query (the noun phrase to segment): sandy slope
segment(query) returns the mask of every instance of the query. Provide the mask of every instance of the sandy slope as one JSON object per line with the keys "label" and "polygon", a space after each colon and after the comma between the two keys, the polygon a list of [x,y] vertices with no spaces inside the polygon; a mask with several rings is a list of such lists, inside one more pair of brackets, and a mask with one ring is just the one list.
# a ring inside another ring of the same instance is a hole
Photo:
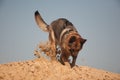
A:
{"label": "sandy slope", "polygon": [[112,73],[107,71],[101,70],[100,70],[93,68],[85,66],[76,66],[71,69],[69,65],[65,66],[61,65],[59,62],[55,61],[51,61],[44,59],[46,58],[41,58],[39,59],[31,60],[23,62],[16,62],[5,64],[0,64],[0,80],[120,80],[120,74]]}

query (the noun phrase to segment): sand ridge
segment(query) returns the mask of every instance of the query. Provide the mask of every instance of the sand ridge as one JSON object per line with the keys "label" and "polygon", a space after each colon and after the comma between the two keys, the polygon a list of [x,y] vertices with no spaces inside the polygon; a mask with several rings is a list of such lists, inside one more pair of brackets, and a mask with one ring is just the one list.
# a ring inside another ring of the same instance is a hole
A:
{"label": "sand ridge", "polygon": [[0,80],[120,80],[120,74],[118,74],[106,71],[93,68],[85,66],[76,66],[72,68],[71,68],[69,64],[64,66],[64,65],[61,64],[57,61],[51,61],[46,59],[42,57],[37,59],[31,60],[30,60],[22,62],[15,62],[4,64],[0,64]]}

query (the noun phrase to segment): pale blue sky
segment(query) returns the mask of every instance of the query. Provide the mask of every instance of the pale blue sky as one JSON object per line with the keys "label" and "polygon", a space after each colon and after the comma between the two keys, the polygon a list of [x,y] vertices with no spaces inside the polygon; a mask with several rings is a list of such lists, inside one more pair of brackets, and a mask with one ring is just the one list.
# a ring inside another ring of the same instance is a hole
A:
{"label": "pale blue sky", "polygon": [[6,63],[16,61],[20,61],[29,60],[34,58],[33,52],[39,42],[47,40],[48,34],[40,30],[36,24],[34,18],[34,13],[37,9],[40,12],[45,21],[49,24],[54,20],[62,17],[66,18],[72,22],[76,27],[81,36],[87,39],[87,41],[84,46],[77,59],[77,64],[80,65],[89,66],[94,67],[100,69],[108,70],[108,71],[120,73],[120,1],[118,0],[0,0],[0,63]]}

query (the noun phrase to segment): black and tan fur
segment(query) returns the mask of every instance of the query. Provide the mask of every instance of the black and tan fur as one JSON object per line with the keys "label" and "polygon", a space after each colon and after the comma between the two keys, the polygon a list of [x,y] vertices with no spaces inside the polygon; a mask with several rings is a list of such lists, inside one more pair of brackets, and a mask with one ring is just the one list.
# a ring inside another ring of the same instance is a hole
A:
{"label": "black and tan fur", "polygon": [[78,53],[82,48],[83,45],[86,41],[86,39],[83,39],[79,34],[73,24],[66,19],[64,18],[60,18],[54,21],[49,25],[48,26],[42,18],[38,11],[36,11],[35,14],[35,19],[39,27],[44,31],[49,33],[49,37],[51,52],[51,54],[54,54],[50,57],[53,58],[51,59],[56,58],[57,50],[58,49],[56,49],[58,45],[59,45],[61,49],[61,54],[60,52],[61,56],[60,59],[61,59],[60,61],[63,65],[64,63],[65,62],[69,62],[68,58],[70,57],[68,56],[72,56],[73,58],[71,65],[72,68],[75,64]]}

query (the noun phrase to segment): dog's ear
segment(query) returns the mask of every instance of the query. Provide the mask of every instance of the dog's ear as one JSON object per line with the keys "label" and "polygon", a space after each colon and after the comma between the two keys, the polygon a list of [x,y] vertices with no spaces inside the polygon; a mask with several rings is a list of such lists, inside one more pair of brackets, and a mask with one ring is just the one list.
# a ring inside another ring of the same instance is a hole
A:
{"label": "dog's ear", "polygon": [[48,26],[42,18],[38,11],[36,11],[35,14],[35,19],[37,24],[43,31],[47,31],[48,33],[48,29],[47,26]]}
{"label": "dog's ear", "polygon": [[84,44],[87,40],[88,39],[82,39],[82,43]]}
{"label": "dog's ear", "polygon": [[80,41],[81,45],[82,48],[83,44],[88,40],[86,39],[81,38],[81,43]]}

